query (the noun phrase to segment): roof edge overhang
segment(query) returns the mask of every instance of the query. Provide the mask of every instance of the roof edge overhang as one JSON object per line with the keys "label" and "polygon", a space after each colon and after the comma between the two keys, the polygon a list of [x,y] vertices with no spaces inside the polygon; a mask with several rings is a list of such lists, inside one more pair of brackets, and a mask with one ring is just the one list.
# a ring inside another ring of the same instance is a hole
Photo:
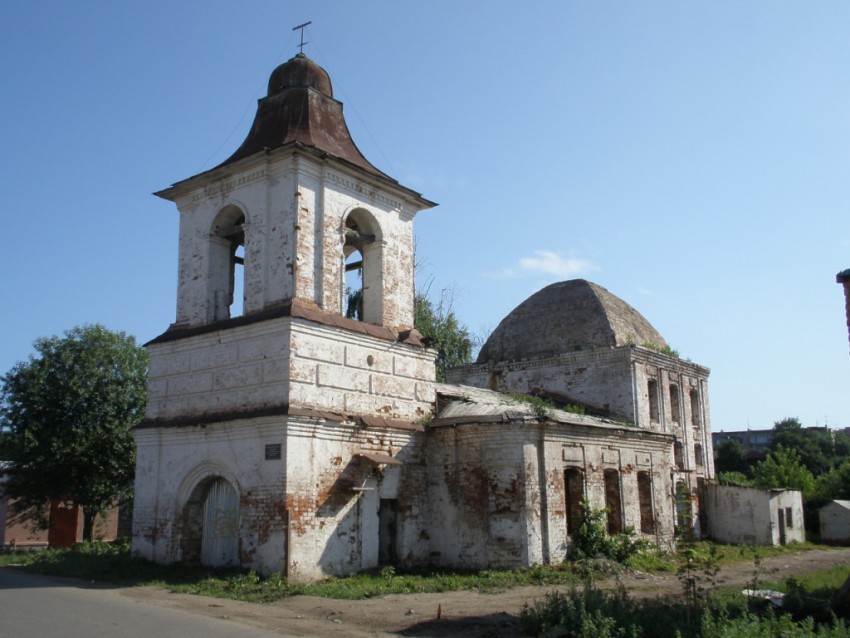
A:
{"label": "roof edge overhang", "polygon": [[690,361],[662,353],[646,347],[631,344],[618,346],[603,347],[584,350],[563,352],[558,354],[533,356],[514,360],[502,360],[474,362],[452,368],[448,370],[471,373],[482,370],[491,370],[516,366],[524,368],[554,366],[559,365],[559,359],[602,357],[612,352],[632,350],[635,358],[641,361],[658,365],[667,369],[674,368],[680,371],[689,373],[694,376],[707,378],[710,374],[710,368]]}

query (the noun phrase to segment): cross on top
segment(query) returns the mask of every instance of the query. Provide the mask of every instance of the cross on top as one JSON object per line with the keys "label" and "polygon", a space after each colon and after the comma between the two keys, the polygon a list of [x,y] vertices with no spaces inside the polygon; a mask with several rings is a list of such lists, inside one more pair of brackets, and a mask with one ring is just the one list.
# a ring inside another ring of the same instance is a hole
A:
{"label": "cross on top", "polygon": [[292,29],[294,31],[300,29],[301,31],[301,35],[299,47],[300,51],[298,52],[303,55],[303,48],[306,43],[304,40],[304,29],[309,25],[313,23],[309,21],[297,26]]}

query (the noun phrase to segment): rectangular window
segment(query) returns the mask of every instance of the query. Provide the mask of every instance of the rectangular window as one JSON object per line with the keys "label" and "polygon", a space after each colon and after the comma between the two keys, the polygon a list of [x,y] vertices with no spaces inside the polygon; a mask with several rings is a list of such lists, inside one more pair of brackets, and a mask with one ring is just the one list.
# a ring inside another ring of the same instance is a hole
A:
{"label": "rectangular window", "polygon": [[584,479],[582,471],[578,468],[572,467],[565,470],[565,507],[567,518],[567,530],[568,534],[574,534],[578,529],[583,521],[582,501],[584,497]]}
{"label": "rectangular window", "polygon": [[697,466],[704,466],[704,460],[703,449],[701,444],[695,444],[694,449],[695,462]]}
{"label": "rectangular window", "polygon": [[785,512],[786,528],[790,529],[793,528],[793,522],[792,507],[786,507]]}
{"label": "rectangular window", "polygon": [[649,418],[651,422],[659,422],[658,390],[658,383],[654,380],[649,380],[648,385]]}
{"label": "rectangular window", "polygon": [[691,415],[692,425],[696,426],[700,426],[700,417],[699,394],[697,390],[693,389],[690,391],[690,395]]}
{"label": "rectangular window", "polygon": [[651,534],[655,532],[654,519],[652,505],[652,484],[649,472],[641,471],[637,475],[638,491],[640,515],[640,522],[641,532],[647,534]]}
{"label": "rectangular window", "polygon": [[680,423],[680,411],[679,390],[677,384],[671,384],[669,387],[671,411],[671,420],[676,423]]}

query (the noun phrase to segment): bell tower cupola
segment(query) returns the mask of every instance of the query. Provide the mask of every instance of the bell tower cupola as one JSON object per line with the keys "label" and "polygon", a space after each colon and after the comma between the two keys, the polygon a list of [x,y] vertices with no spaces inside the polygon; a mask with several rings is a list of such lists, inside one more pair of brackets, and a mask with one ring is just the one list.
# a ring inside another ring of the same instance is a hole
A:
{"label": "bell tower cupola", "polygon": [[374,167],[355,146],[345,121],[342,102],[336,101],[328,73],[301,52],[271,72],[267,95],[260,99],[253,125],[239,148],[220,165],[156,193],[176,203],[181,215],[178,298],[175,328],[194,328],[242,318],[243,322],[286,304],[303,306],[328,315],[354,317],[366,323],[393,329],[413,328],[413,245],[412,222],[417,212],[435,205]]}

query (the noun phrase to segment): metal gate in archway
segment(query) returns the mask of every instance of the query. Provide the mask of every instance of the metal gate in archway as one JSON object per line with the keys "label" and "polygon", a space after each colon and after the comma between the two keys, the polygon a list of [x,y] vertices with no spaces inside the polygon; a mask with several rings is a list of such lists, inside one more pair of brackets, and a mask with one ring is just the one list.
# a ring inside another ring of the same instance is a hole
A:
{"label": "metal gate in archway", "polygon": [[205,565],[215,567],[238,566],[238,510],[239,500],[236,490],[224,478],[218,478],[210,485],[204,500],[201,557],[201,562]]}

